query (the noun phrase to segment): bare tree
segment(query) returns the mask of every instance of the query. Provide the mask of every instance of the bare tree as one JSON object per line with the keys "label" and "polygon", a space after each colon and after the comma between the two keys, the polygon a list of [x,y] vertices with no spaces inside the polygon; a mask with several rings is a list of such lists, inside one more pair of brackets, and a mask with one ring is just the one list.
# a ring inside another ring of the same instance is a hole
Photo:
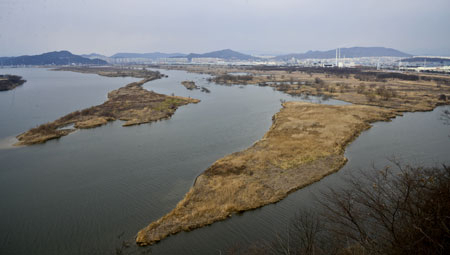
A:
{"label": "bare tree", "polygon": [[325,218],[327,222],[327,227],[341,243],[350,241],[349,246],[361,247],[368,254],[445,254],[450,248],[450,167],[444,166],[440,168],[415,168],[396,164],[396,168],[386,168],[373,174],[363,174],[363,178],[353,177],[347,180],[348,188],[339,190],[332,190],[324,195],[323,205],[325,209]]}
{"label": "bare tree", "polygon": [[295,255],[300,254],[313,255],[331,254],[360,255],[383,254],[401,255],[412,254],[428,255],[435,254],[447,254],[450,249],[450,167],[445,166],[430,168],[403,166],[394,162],[396,166],[367,172],[361,172],[358,176],[354,175],[346,179],[344,188],[332,189],[323,193],[320,199],[321,208],[310,211],[302,211],[293,219],[285,232],[277,234],[273,241],[269,243],[257,244],[258,250],[252,249],[250,253],[242,252],[232,254],[276,254]]}

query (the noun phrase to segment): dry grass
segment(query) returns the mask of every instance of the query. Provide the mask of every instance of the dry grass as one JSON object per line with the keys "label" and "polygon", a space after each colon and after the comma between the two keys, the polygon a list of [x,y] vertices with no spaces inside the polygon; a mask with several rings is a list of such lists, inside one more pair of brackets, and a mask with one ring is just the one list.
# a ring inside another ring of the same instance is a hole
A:
{"label": "dry grass", "polygon": [[345,146],[364,130],[370,127],[370,123],[375,121],[388,120],[397,115],[393,111],[377,107],[365,106],[330,106],[296,102],[289,102],[284,104],[284,108],[274,116],[273,124],[271,128],[262,139],[246,150],[229,155],[217,161],[202,174],[197,179],[195,183],[183,200],[179,202],[175,209],[160,219],[139,232],[137,238],[137,243],[141,245],[148,245],[158,241],[167,236],[182,231],[186,231],[213,223],[226,218],[237,212],[248,210],[281,200],[291,192],[319,180],[325,176],[340,169],[346,161],[343,155]]}

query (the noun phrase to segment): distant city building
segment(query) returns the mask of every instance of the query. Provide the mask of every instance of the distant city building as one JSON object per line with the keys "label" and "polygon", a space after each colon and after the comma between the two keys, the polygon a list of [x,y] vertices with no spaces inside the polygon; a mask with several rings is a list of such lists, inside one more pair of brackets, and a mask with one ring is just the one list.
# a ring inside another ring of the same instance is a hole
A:
{"label": "distant city building", "polygon": [[214,64],[223,63],[226,61],[222,60],[224,59],[218,58],[200,57],[198,58],[193,58],[191,59],[191,63],[196,64]]}
{"label": "distant city building", "polygon": [[159,58],[157,61],[157,63],[162,64],[185,64],[189,63],[189,62],[188,58]]}

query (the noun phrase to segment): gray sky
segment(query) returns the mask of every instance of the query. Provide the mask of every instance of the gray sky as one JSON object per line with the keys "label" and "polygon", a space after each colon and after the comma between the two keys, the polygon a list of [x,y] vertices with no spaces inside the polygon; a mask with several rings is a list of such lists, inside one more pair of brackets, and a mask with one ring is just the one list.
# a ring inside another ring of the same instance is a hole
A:
{"label": "gray sky", "polygon": [[49,51],[65,49],[77,54],[94,52],[107,55],[111,55],[117,52],[195,52],[200,53],[227,48],[247,52],[287,53],[311,50],[326,50],[338,47],[365,46],[382,46],[395,48],[412,54],[431,54],[450,55],[450,0],[233,0],[0,0],[0,56],[8,56],[43,53]]}

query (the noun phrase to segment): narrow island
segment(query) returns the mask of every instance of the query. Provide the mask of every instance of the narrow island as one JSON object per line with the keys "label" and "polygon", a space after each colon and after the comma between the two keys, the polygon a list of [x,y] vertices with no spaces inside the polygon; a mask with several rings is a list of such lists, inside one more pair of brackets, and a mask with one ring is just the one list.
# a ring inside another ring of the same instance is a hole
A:
{"label": "narrow island", "polygon": [[[282,200],[290,193],[317,181],[330,174],[339,170],[346,162],[344,155],[345,147],[363,131],[371,127],[371,123],[378,121],[388,121],[404,112],[429,111],[440,105],[449,105],[450,78],[442,75],[424,75],[341,69],[265,70],[254,68],[242,69],[222,67],[188,66],[170,66],[169,69],[182,69],[192,72],[214,74],[213,82],[228,84],[270,86],[277,90],[306,98],[310,95],[320,96],[325,99],[334,98],[353,103],[353,105],[337,106],[298,102],[284,102],[281,111],[274,115],[272,126],[262,139],[246,150],[233,153],[218,160],[196,178],[193,186],[173,210],[138,232],[136,241],[139,246],[151,245],[170,235],[199,228],[227,218],[237,213],[253,209]],[[251,75],[239,76],[227,75],[227,72],[245,72]]]}
{"label": "narrow island", "polygon": [[8,75],[0,75],[0,91],[6,91],[11,90],[25,83],[27,81],[21,78],[21,76],[14,75],[10,75],[6,74]]}
{"label": "narrow island", "polygon": [[144,78],[143,80],[131,83],[123,87],[108,93],[108,100],[102,104],[79,111],[75,111],[52,122],[41,125],[17,136],[19,142],[15,144],[16,146],[23,145],[29,145],[43,143],[52,139],[56,139],[69,134],[78,129],[84,129],[97,127],[105,124],[110,121],[119,120],[126,121],[122,126],[128,126],[146,123],[168,118],[173,115],[179,106],[191,103],[197,103],[200,101],[196,99],[174,96],[168,96],[150,91],[146,90],[141,86],[145,83],[163,77],[159,72],[143,70],[139,71],[133,70],[127,73],[126,71],[113,68],[108,69],[80,68],[63,68],[65,70],[96,73],[107,76],[122,75]]}
{"label": "narrow island", "polygon": [[182,81],[181,83],[186,89],[191,90],[199,90],[200,88],[201,92],[207,93],[210,93],[210,90],[205,87],[202,86],[202,87],[197,86],[194,81]]}
{"label": "narrow island", "polygon": [[195,83],[194,81],[182,81],[181,83],[186,89],[190,90],[199,89],[199,88]]}
{"label": "narrow island", "polygon": [[377,107],[356,105],[344,106],[335,106],[298,102],[288,102],[283,104],[282,110],[273,117],[273,125],[263,138],[246,150],[229,155],[217,161],[197,178],[194,185],[172,211],[139,232],[136,240],[139,245],[150,245],[172,234],[182,231],[187,231],[204,226],[231,216],[232,214],[257,208],[283,199],[290,193],[314,182],[318,181],[327,175],[340,169],[345,163],[344,148],[364,130],[368,129],[371,123],[377,121],[386,121],[397,115],[390,110]]}

